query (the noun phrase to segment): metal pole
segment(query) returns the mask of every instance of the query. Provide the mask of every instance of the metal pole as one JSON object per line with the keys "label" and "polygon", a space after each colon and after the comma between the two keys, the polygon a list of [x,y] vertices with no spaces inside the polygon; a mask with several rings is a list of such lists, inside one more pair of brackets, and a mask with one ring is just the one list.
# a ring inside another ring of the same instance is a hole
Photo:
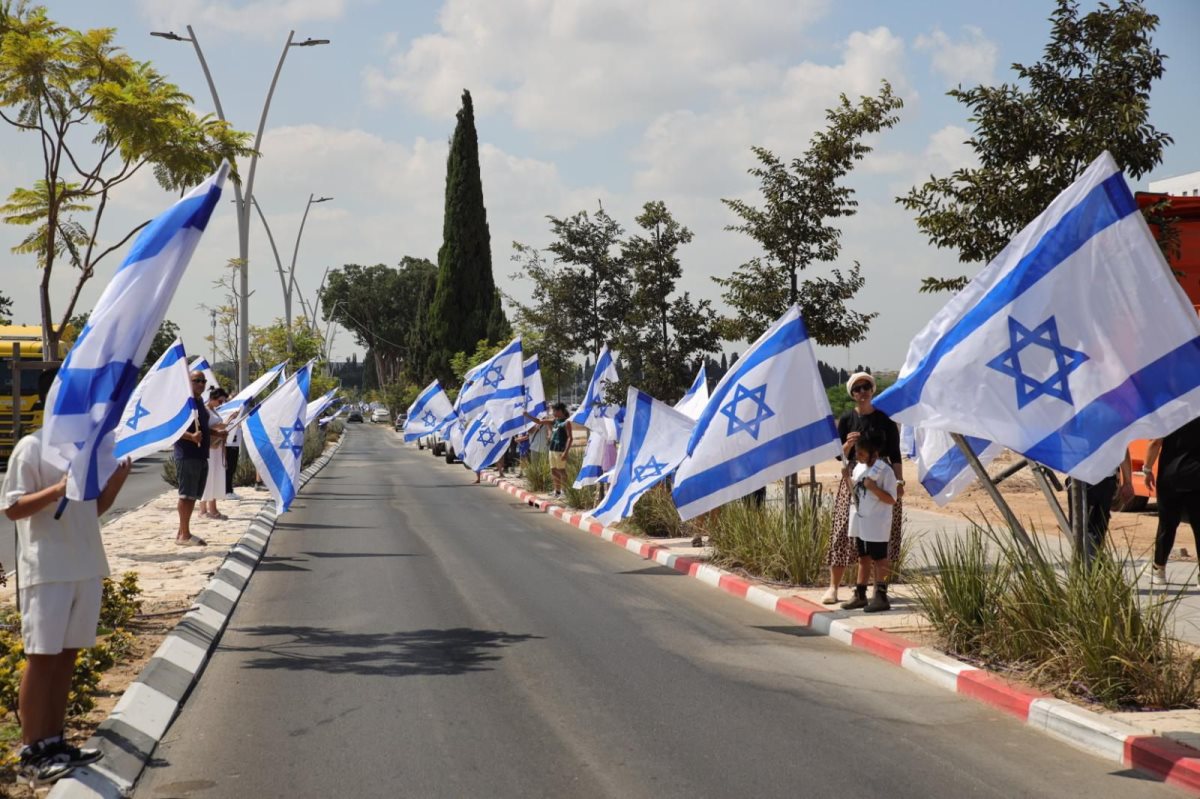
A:
{"label": "metal pole", "polygon": [[1043,466],[1035,464],[1032,468],[1033,475],[1056,518],[1060,530],[1065,537],[1073,540],[1072,527],[1068,518],[1061,506]]}
{"label": "metal pole", "polygon": [[[785,518],[796,510],[798,487],[798,481],[796,473],[789,473],[784,479],[784,500]],[[796,304],[798,292],[796,268],[793,266],[791,270],[791,278],[789,303]],[[815,466],[811,466],[810,471],[810,498],[815,506]]]}
{"label": "metal pole", "polygon": [[1088,527],[1086,491],[1089,485],[1077,479],[1072,478],[1067,497],[1071,507],[1071,532],[1076,556],[1082,558],[1085,566],[1091,563],[1091,545]]}
{"label": "metal pole", "polygon": [[212,346],[211,352],[212,356],[211,366],[215,369],[217,362],[217,337],[216,333],[217,323],[216,319],[217,313],[215,309],[210,311],[211,316]]}
{"label": "metal pole", "polygon": [[20,373],[21,369],[20,356],[20,346],[19,342],[13,342],[11,354],[11,378],[12,420],[12,445],[14,449],[21,436],[21,412],[22,408],[21,397],[21,382]]}
{"label": "metal pole", "polygon": [[1013,535],[1020,544],[1034,558],[1040,559],[1037,549],[1010,507],[1003,498],[975,453],[974,453],[961,434],[951,433],[952,438],[976,474],[984,488],[1003,515]]}

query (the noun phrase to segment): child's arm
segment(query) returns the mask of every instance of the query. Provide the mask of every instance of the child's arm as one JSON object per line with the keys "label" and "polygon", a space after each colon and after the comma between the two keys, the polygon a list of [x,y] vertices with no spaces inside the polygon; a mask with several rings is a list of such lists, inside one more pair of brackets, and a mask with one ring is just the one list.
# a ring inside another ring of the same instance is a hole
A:
{"label": "child's arm", "polygon": [[873,494],[883,503],[890,506],[895,504],[896,498],[878,485],[874,479],[866,478],[863,482],[868,489]]}

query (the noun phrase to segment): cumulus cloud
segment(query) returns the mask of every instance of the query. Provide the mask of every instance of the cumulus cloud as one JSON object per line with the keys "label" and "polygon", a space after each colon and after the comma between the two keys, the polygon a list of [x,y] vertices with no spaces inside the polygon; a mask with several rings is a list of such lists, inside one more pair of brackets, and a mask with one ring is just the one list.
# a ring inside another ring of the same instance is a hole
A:
{"label": "cumulus cloud", "polygon": [[980,28],[973,26],[963,26],[964,37],[956,41],[939,29],[934,29],[930,34],[918,36],[914,43],[915,50],[930,53],[932,69],[950,86],[988,84],[993,82],[998,53],[998,46],[986,37]]}
{"label": "cumulus cloud", "polygon": [[824,13],[828,0],[762,0],[729,13],[727,5],[668,0],[648,4],[635,0],[615,0],[603,3],[520,0],[501,4],[448,0],[439,16],[439,32],[417,38],[384,66],[367,68],[363,77],[369,99],[381,105],[400,97],[428,115],[443,117],[453,113],[460,88],[469,86],[480,114],[504,111],[520,129],[593,137],[666,108],[685,107],[715,88],[739,88],[763,73],[772,74],[771,62],[785,57],[807,25]]}
{"label": "cumulus cloud", "polygon": [[273,39],[280,25],[302,26],[307,23],[339,20],[345,15],[349,0],[248,0],[244,2],[233,0],[139,0],[139,6],[143,16],[157,29],[170,29],[182,34],[188,24],[192,24],[200,38],[200,30],[214,30],[256,37],[269,33]]}

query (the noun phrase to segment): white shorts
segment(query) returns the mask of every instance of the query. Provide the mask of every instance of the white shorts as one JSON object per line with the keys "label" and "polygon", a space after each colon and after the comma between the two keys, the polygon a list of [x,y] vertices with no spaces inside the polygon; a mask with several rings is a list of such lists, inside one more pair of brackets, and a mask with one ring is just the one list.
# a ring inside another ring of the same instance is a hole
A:
{"label": "white shorts", "polygon": [[44,655],[56,655],[67,649],[80,649],[95,645],[102,593],[102,579],[94,578],[84,581],[43,583],[20,589],[23,643],[27,654]]}

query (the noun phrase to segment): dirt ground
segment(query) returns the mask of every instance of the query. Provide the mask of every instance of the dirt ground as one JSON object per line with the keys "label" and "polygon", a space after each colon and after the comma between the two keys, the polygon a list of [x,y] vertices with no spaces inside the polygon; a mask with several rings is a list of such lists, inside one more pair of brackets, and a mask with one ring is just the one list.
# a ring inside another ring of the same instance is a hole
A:
{"label": "dirt ground", "polygon": [[[907,490],[904,499],[905,507],[977,520],[982,519],[1003,526],[1003,516],[978,482],[945,506],[939,507],[916,481],[916,465],[907,461],[904,465]],[[1052,510],[1028,469],[1024,469],[1000,483],[1000,491],[1026,529],[1054,535],[1059,535],[1059,529]],[[1110,524],[1111,541],[1119,547],[1129,546],[1135,557],[1149,556],[1152,552],[1157,524],[1157,510],[1152,500],[1145,510],[1137,513],[1119,512],[1113,514]],[[817,465],[817,480],[823,483],[826,495],[836,490],[836,480],[840,470],[840,463],[834,459]],[[1181,528],[1176,544],[1176,557],[1181,547],[1187,551],[1189,559],[1195,559],[1195,545],[1185,529]],[[990,474],[997,474],[1020,457],[1006,450],[989,467]],[[1059,504],[1066,508],[1066,490],[1057,493]]]}

